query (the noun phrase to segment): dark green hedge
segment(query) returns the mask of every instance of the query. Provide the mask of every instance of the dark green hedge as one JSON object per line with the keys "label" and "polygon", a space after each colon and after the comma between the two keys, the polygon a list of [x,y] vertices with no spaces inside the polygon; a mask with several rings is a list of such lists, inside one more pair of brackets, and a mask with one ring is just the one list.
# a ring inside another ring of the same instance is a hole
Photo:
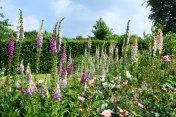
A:
{"label": "dark green hedge", "polygon": [[[33,39],[25,38],[23,42],[22,43],[21,57],[20,58],[24,60],[24,66],[26,67],[28,63],[30,63],[30,67],[33,73],[35,70],[36,54],[36,50],[37,44],[36,39]],[[51,62],[50,43],[51,35],[45,35],[44,37],[41,55],[40,62],[40,73],[49,73],[51,68],[52,63]],[[71,53],[73,58],[76,58],[84,54],[85,48],[87,45],[88,41],[86,40],[79,40],[63,39],[62,42],[66,44],[67,54],[68,56],[71,48]],[[5,41],[0,40],[0,51],[1,55],[0,56],[0,69],[3,67],[7,68],[8,64],[8,45],[10,40],[10,36],[9,39]],[[112,40],[106,41],[106,45],[105,46],[108,53],[108,50],[110,43],[115,43],[119,48],[119,53],[120,55],[123,40],[122,39],[120,40]],[[104,42],[105,41],[97,40],[92,40],[92,45],[91,54],[94,54],[96,49],[96,46],[98,46],[101,48]],[[140,50],[144,49],[148,49],[147,45],[145,44],[145,40],[139,39],[138,42],[139,43],[138,45]],[[59,58],[60,61],[61,54],[60,52],[58,56]],[[131,39],[130,41],[131,45],[134,39]],[[63,45],[62,48],[63,50]]]}

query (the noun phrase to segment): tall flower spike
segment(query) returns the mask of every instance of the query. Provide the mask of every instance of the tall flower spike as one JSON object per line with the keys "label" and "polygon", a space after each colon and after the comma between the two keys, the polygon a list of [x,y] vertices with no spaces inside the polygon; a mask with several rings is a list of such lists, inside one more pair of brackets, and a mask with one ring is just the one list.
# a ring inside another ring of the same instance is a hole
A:
{"label": "tall flower spike", "polygon": [[20,23],[20,40],[23,40],[25,38],[24,35],[23,20],[22,15],[22,11],[23,10],[19,9],[20,11],[20,15],[19,19]]}
{"label": "tall flower spike", "polygon": [[69,70],[68,75],[71,75],[73,71],[73,63],[72,63]]}
{"label": "tall flower spike", "polygon": [[64,48],[61,58],[60,70],[59,73],[62,74],[62,68],[64,64],[66,64],[67,55],[66,54],[66,49]]}
{"label": "tall flower spike", "polygon": [[137,52],[138,48],[137,44],[137,40],[136,38],[134,42],[133,42],[131,54],[132,56],[131,60],[133,61],[131,62],[136,62],[137,60],[136,56],[137,58]]}
{"label": "tall flower spike", "polygon": [[9,51],[9,57],[12,57],[13,55],[14,50],[14,46],[13,33],[11,33],[11,40],[8,47]]}
{"label": "tall flower spike", "polygon": [[58,42],[58,52],[62,51],[61,50],[61,22],[65,19],[63,18],[59,21],[58,34],[58,40],[57,38]]}
{"label": "tall flower spike", "polygon": [[155,56],[157,48],[157,44],[156,39],[153,33],[153,38],[151,42],[150,49],[151,55],[154,56]]}
{"label": "tall flower spike", "polygon": [[91,42],[91,38],[89,38],[88,43],[88,49],[91,49],[91,44],[92,46]]}
{"label": "tall flower spike", "polygon": [[40,47],[42,47],[43,36],[42,32],[43,26],[43,19],[41,25],[40,30],[37,37],[37,52],[38,52]]}
{"label": "tall flower spike", "polygon": [[53,36],[53,44],[54,52],[56,55],[57,51],[57,28],[58,22],[56,22],[55,27],[53,31],[54,35]]}
{"label": "tall flower spike", "polygon": [[99,60],[99,47],[97,48],[96,46],[96,58],[98,62]]}
{"label": "tall flower spike", "polygon": [[55,103],[56,103],[60,101],[60,88],[58,84],[57,87],[55,89],[55,94],[54,99],[55,97]]}
{"label": "tall flower spike", "polygon": [[30,73],[30,71],[29,64],[28,64],[26,72],[26,79],[27,83],[29,83]]}
{"label": "tall flower spike", "polygon": [[163,39],[162,31],[160,30],[158,30],[158,34],[156,38],[157,38],[157,49],[159,52],[160,55],[162,53]]}
{"label": "tall flower spike", "polygon": [[17,69],[19,70],[22,75],[24,71],[23,60],[22,60],[19,68]]}
{"label": "tall flower spike", "polygon": [[82,76],[81,83],[81,85],[84,84],[84,83],[86,79],[86,70],[84,70],[84,72]]}
{"label": "tall flower spike", "polygon": [[118,51],[118,46],[115,51],[115,55],[116,57],[115,58],[117,62],[119,60]]}
{"label": "tall flower spike", "polygon": [[[130,37],[129,28],[130,19],[129,21],[128,19],[127,27],[126,36],[123,43],[122,50],[122,55],[126,53],[127,53],[128,49],[128,45]],[[125,54],[124,56],[126,56]]]}
{"label": "tall flower spike", "polygon": [[16,37],[17,35],[16,39],[17,37],[16,41],[19,41],[20,31],[20,21],[18,21],[17,28],[17,34]]}

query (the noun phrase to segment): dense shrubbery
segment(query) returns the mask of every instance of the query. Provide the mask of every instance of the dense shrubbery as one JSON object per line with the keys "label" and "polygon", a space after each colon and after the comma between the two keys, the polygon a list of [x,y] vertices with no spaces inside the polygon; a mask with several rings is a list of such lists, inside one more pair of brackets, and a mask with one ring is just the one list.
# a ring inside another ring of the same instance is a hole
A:
{"label": "dense shrubbery", "polygon": [[[37,51],[37,42],[35,37],[37,37],[34,34],[33,36],[29,37],[31,36],[26,37],[22,43],[21,59],[24,59],[24,66],[26,67],[28,63],[29,63],[33,72],[35,71],[36,57]],[[40,66],[40,73],[48,73],[50,72],[51,64],[51,58],[50,45],[51,35],[44,35],[44,37],[41,55],[41,62],[39,66]],[[67,39],[63,39],[62,42],[65,46],[66,44],[67,55],[69,55],[71,49],[71,51],[72,57],[75,58],[79,57],[79,56],[84,54],[85,49],[87,46],[88,40],[77,40]],[[1,52],[0,61],[0,65],[1,69],[3,67],[7,68],[8,64],[8,45],[10,40],[10,36],[9,39],[3,40],[0,41],[0,54]],[[108,50],[110,43],[115,43],[117,47],[118,45],[119,51],[119,55],[121,55],[121,49],[123,41],[123,38],[121,38],[125,36],[121,36],[121,37],[117,39],[111,40],[105,42],[106,44],[105,48],[107,49],[107,53],[108,51]],[[92,40],[92,46],[91,53],[92,55],[95,54],[96,47],[99,46],[101,51],[102,44],[103,46],[104,41],[100,40]],[[139,50],[143,50],[148,49],[148,47],[145,42],[145,41],[138,37],[138,42]],[[131,42],[131,45],[136,37],[135,35],[133,36],[131,36],[131,37],[130,44]],[[57,56],[60,57],[60,54]]]}

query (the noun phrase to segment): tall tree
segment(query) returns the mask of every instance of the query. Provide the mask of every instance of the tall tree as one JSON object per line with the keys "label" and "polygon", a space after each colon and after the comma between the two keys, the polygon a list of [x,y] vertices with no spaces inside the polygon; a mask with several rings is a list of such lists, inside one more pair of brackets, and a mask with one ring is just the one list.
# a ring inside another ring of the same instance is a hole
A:
{"label": "tall tree", "polygon": [[112,35],[113,31],[109,29],[109,28],[106,24],[102,19],[101,17],[98,22],[97,20],[95,25],[93,25],[94,30],[93,28],[92,32],[95,36],[95,38],[102,40],[106,40],[108,36]]}
{"label": "tall tree", "polygon": [[[0,39],[4,38],[4,36],[8,34],[9,36],[11,33],[11,29],[7,28],[10,26],[13,26],[7,22],[9,22],[9,19],[4,19],[5,16],[4,15],[1,11],[0,13],[0,20],[1,18],[0,23]],[[2,6],[0,6],[0,9],[2,9]]]}
{"label": "tall tree", "polygon": [[156,26],[160,24],[163,25],[163,33],[165,34],[169,32],[171,32],[176,33],[176,0],[147,0],[147,5],[151,7],[150,12],[151,10],[151,14],[149,15],[149,19],[151,19],[154,23],[155,27]]}

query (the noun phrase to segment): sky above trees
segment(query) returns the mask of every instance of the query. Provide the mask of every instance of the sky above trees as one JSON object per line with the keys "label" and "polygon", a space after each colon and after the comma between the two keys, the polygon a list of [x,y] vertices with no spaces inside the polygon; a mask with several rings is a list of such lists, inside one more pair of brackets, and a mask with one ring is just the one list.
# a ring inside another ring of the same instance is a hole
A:
{"label": "sky above trees", "polygon": [[37,30],[38,32],[42,19],[44,19],[44,30],[48,30],[49,32],[53,31],[55,23],[63,17],[66,17],[62,24],[62,35],[70,38],[75,37],[78,35],[82,35],[83,37],[87,37],[87,35],[93,35],[91,32],[93,26],[100,17],[106,22],[107,26],[115,32],[113,33],[120,35],[125,34],[127,21],[130,19],[131,20],[130,25],[130,30],[131,34],[136,34],[143,37],[143,32],[150,33],[151,25],[152,27],[152,22],[148,18],[150,12],[150,8],[146,8],[146,4],[143,4],[145,0],[123,0],[125,1],[119,0],[0,0],[0,4],[3,8],[2,12],[4,13],[5,17],[9,19],[9,23],[13,24],[12,30],[16,30],[18,18],[19,18],[19,9],[23,9],[24,26],[24,30],[27,31]]}

